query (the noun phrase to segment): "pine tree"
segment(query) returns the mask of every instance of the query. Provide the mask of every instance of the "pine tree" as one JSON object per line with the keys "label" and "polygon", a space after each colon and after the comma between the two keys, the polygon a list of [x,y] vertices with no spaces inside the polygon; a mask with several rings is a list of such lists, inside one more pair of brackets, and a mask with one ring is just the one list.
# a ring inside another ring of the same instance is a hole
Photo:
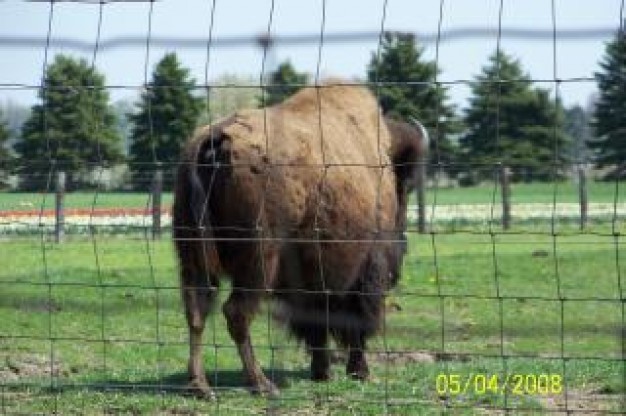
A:
{"label": "pine tree", "polygon": [[572,139],[571,154],[571,159],[579,163],[588,163],[591,156],[587,145],[591,140],[591,111],[588,110],[577,104],[565,110],[564,117],[564,129],[566,134]]}
{"label": "pine tree", "polygon": [[281,63],[276,70],[270,73],[269,82],[269,86],[265,87],[265,92],[261,99],[260,106],[268,106],[280,103],[288,97],[292,95],[300,89],[302,85],[306,84],[308,81],[308,75],[305,73],[300,73],[296,71],[290,61],[286,61]]}
{"label": "pine tree", "polygon": [[538,88],[534,88],[528,75],[523,72],[520,62],[501,52],[492,55],[489,59],[489,63],[471,84],[472,94],[465,115],[465,122],[468,132],[460,139],[466,162],[466,174],[474,180],[489,179],[494,177],[494,169],[499,162],[511,168],[514,180],[529,179],[550,180],[556,174],[562,173],[569,149],[567,136],[563,132],[563,112],[561,106],[551,99],[548,91]]}
{"label": "pine tree", "polygon": [[109,95],[105,88],[104,76],[100,74],[83,59],[79,60],[63,55],[58,55],[46,70],[43,88],[37,93],[42,103],[32,106],[30,116],[22,126],[21,137],[14,147],[22,161],[26,161],[26,165],[21,167],[22,174],[21,187],[35,189],[45,186],[46,176],[50,170],[52,160],[56,163],[55,169],[66,171],[68,179],[68,189],[85,183],[87,174],[92,163],[121,161],[122,157],[120,138],[115,127],[115,118],[108,103]]}
{"label": "pine tree", "polygon": [[8,127],[3,118],[2,113],[0,113],[0,189],[7,186],[7,181],[10,168],[11,170],[12,160],[11,153],[9,147],[9,143],[10,135]]}
{"label": "pine tree", "polygon": [[461,124],[455,114],[455,109],[453,105],[448,104],[447,89],[441,85],[434,83],[438,70],[435,62],[424,62],[422,57],[424,49],[417,44],[414,35],[410,33],[388,32],[383,35],[379,56],[374,52],[367,68],[367,77],[373,91],[377,96],[385,115],[397,119],[407,121],[412,117],[420,121],[428,129],[431,140],[431,167],[434,163],[441,162],[448,173],[456,175],[456,157],[457,149],[449,138],[461,131]]}
{"label": "pine tree", "polygon": [[613,172],[608,177],[618,175],[622,177],[626,176],[624,165],[626,161],[626,32],[620,31],[614,40],[607,44],[604,59],[600,64],[601,70],[595,74],[599,90],[599,96],[595,109],[593,125],[597,139],[590,141],[589,146],[595,151],[597,167],[614,166]]}
{"label": "pine tree", "polygon": [[211,82],[216,86],[209,89],[208,104],[208,111],[203,111],[199,120],[199,125],[209,124],[228,116],[239,110],[255,108],[259,105],[259,95],[258,78],[251,76],[246,76],[226,73],[219,76]]}
{"label": "pine tree", "polygon": [[130,154],[130,166],[133,188],[144,190],[149,189],[153,173],[156,168],[155,162],[161,162],[166,175],[165,187],[171,187],[172,172],[179,157],[182,144],[186,141],[196,128],[198,119],[203,107],[203,99],[194,95],[195,81],[189,74],[189,70],[181,66],[175,53],[168,53],[158,63],[152,75],[152,79],[137,105],[137,112],[128,116],[132,124]]}

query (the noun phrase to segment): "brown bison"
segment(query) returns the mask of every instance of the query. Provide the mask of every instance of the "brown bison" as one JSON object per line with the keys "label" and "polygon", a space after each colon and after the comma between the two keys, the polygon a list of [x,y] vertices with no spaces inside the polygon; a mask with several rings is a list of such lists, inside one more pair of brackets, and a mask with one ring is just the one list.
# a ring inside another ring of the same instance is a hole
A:
{"label": "brown bison", "polygon": [[261,300],[269,295],[278,301],[279,309],[291,332],[305,343],[311,355],[311,377],[316,380],[328,379],[330,362],[327,344],[330,336],[348,351],[347,373],[361,380],[368,376],[368,368],[364,353],[367,338],[374,334],[380,323],[385,292],[397,282],[406,242],[404,233],[408,194],[413,186],[413,173],[416,163],[425,152],[428,138],[425,129],[418,123],[411,125],[383,118],[374,96],[364,87],[329,84],[314,88],[304,88],[283,103],[269,108],[239,112],[224,120],[199,130],[186,146],[177,176],[173,214],[174,239],[179,259],[182,290],[190,336],[189,376],[191,390],[206,396],[213,396],[205,376],[202,357],[202,335],[207,314],[216,296],[221,276],[229,276],[233,287],[223,309],[229,332],[238,349],[245,376],[254,392],[275,393],[277,388],[264,375],[254,354],[249,328]]}

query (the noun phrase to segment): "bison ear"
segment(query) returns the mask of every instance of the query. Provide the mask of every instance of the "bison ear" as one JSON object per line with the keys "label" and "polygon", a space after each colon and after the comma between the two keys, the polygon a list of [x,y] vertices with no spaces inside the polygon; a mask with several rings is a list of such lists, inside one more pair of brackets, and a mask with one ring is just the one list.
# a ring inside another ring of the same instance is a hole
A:
{"label": "bison ear", "polygon": [[389,155],[394,166],[394,170],[398,183],[412,189],[414,174],[420,161],[424,160],[427,154],[429,146],[429,136],[427,130],[420,122],[413,118],[410,118],[411,123],[405,123],[390,119],[385,120],[387,124],[391,137],[391,147]]}

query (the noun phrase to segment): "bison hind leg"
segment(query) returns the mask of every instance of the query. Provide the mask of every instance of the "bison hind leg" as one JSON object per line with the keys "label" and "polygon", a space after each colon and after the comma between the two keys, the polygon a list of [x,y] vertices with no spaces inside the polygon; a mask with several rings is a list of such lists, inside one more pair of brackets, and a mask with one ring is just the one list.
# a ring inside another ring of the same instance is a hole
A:
{"label": "bison hind leg", "polygon": [[[269,396],[277,396],[279,391],[275,384],[265,376],[255,355],[250,333],[250,327],[262,299],[268,294],[267,290],[273,287],[278,271],[280,247],[265,243],[262,248],[251,245],[241,249],[240,258],[245,260],[238,263],[238,270],[232,272],[232,291],[223,306],[223,312],[231,339],[235,342],[242,364],[244,377],[249,385],[251,392]],[[247,258],[252,260],[246,263]]]}
{"label": "bison hind leg", "polygon": [[[330,357],[328,347],[328,328],[323,323],[296,321],[290,322],[290,329],[298,338],[304,341],[311,358],[310,368],[311,374],[311,379],[315,381],[327,381],[330,377]],[[321,317],[326,312],[318,311],[314,311],[316,317]]]}
{"label": "bison hind leg", "polygon": [[369,331],[364,330],[363,327],[356,322],[352,322],[349,326],[344,326],[333,328],[332,333],[338,344],[348,349],[348,359],[346,365],[346,374],[354,379],[365,380],[369,377],[369,370],[365,354],[366,348],[366,344]]}
{"label": "bison hind leg", "polygon": [[328,347],[328,333],[326,329],[318,326],[310,328],[309,335],[306,340],[307,346],[311,354],[311,363],[310,367],[311,371],[311,379],[315,381],[327,381],[330,377],[330,359]]}
{"label": "bison hind leg", "polygon": [[260,300],[260,293],[253,290],[242,290],[234,288],[223,307],[223,313],[226,319],[228,330],[232,339],[235,343],[242,363],[244,376],[252,393],[271,396],[277,396],[279,392],[277,387],[264,374],[256,358],[252,344],[250,334],[250,326],[253,318],[259,306]]}
{"label": "bison hind leg", "polygon": [[311,357],[310,372],[311,379],[315,381],[327,381],[330,377],[330,356],[328,346],[329,329],[326,317],[327,315],[325,297],[319,294],[302,294],[281,301],[280,314],[276,317],[287,325],[289,332],[299,341],[304,342],[307,350]]}
{"label": "bison hind leg", "polygon": [[332,307],[337,310],[337,314],[344,317],[335,325],[331,329],[332,334],[339,344],[348,349],[348,360],[346,366],[346,373],[355,379],[364,380],[369,377],[369,370],[365,354],[367,339],[376,333],[380,325],[384,303],[385,279],[389,272],[387,260],[382,252],[375,250],[368,256],[361,269],[359,278],[349,290],[347,295],[338,300]]}
{"label": "bison hind leg", "polygon": [[206,318],[217,298],[217,277],[210,275],[202,263],[200,251],[190,250],[186,253],[185,258],[181,258],[181,278],[182,294],[189,333],[189,343],[190,351],[188,365],[189,383],[186,389],[188,393],[205,398],[214,399],[214,394],[207,381],[204,369],[202,349],[203,347],[202,338],[205,326]]}

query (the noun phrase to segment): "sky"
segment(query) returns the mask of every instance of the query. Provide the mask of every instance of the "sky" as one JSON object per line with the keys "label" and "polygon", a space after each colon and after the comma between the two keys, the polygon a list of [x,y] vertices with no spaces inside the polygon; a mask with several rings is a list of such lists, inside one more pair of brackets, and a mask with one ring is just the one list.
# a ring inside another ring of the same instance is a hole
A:
{"label": "sky", "polygon": [[[50,23],[51,46],[47,58],[49,63],[55,54],[64,53],[85,58],[105,74],[113,100],[134,99],[156,63],[166,52],[175,51],[199,83],[209,83],[226,73],[252,77],[259,81],[263,63],[262,49],[252,40],[232,46],[217,43],[206,52],[209,35],[216,41],[235,37],[253,39],[269,29],[273,36],[311,35],[312,42],[301,44],[276,44],[266,63],[266,69],[288,58],[297,69],[321,77],[364,78],[366,65],[379,44],[376,36],[350,43],[324,42],[320,50],[319,36],[322,29],[327,37],[337,34],[362,32],[377,33],[382,29],[417,32],[425,47],[424,58],[437,61],[440,81],[450,82],[449,95],[453,103],[462,108],[466,105],[470,90],[466,82],[477,75],[498,43],[497,30],[501,3],[503,36],[500,41],[501,49],[519,59],[532,78],[540,81],[537,85],[555,91],[555,79],[563,79],[557,91],[566,105],[587,104],[596,87],[591,79],[604,53],[605,44],[619,27],[624,5],[622,0],[326,0],[163,0],[154,3],[150,20],[150,3],[135,1],[107,3],[102,7],[100,37],[103,47],[94,54],[101,5],[88,2],[55,2],[51,19],[49,2],[0,1],[0,102],[10,100],[29,105],[34,104],[46,60],[45,41]],[[465,28],[482,29],[482,35],[450,38],[437,44],[432,41],[440,23],[443,34]],[[152,39],[177,39],[196,40],[190,45],[154,44],[145,52],[150,23]],[[516,29],[542,31],[549,36],[519,38],[507,34]],[[602,28],[588,36],[566,37],[568,31],[584,32]],[[81,42],[82,49],[58,43],[61,39]],[[134,43],[120,45],[108,42],[121,38],[134,39]],[[16,39],[29,40],[28,44],[9,42]],[[556,26],[556,43],[550,36]],[[210,11],[214,5],[213,26]]]}

